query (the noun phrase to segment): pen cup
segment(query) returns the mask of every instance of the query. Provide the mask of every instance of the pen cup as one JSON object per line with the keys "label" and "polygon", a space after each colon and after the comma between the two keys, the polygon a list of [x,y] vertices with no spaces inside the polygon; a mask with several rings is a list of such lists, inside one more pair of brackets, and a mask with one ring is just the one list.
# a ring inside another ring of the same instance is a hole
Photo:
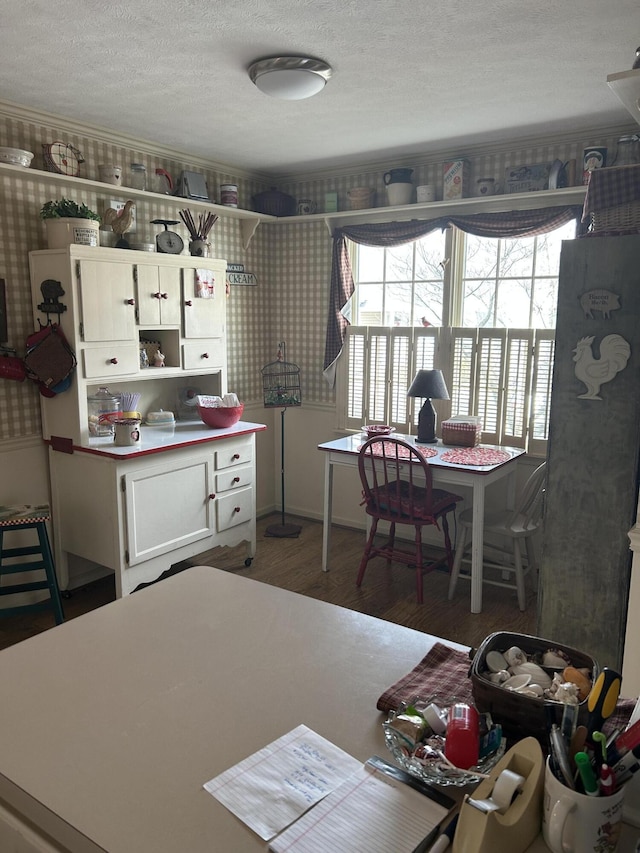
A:
{"label": "pen cup", "polygon": [[570,789],[561,782],[552,772],[547,758],[545,778],[542,825],[543,837],[549,849],[555,853],[597,853],[605,850],[609,853],[617,851],[623,815],[624,787],[609,796],[589,796]]}

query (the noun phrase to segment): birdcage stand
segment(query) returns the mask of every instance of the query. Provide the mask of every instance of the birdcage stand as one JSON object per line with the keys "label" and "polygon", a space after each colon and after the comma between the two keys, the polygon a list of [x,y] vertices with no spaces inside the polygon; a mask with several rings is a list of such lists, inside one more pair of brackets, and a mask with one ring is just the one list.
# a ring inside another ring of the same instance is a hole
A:
{"label": "birdcage stand", "polygon": [[297,538],[301,531],[301,526],[285,522],[285,415],[287,407],[301,406],[300,368],[296,365],[285,360],[286,344],[282,341],[278,346],[278,353],[277,360],[265,366],[262,370],[264,405],[268,408],[281,407],[281,523],[269,525],[265,531],[264,536],[278,538]]}

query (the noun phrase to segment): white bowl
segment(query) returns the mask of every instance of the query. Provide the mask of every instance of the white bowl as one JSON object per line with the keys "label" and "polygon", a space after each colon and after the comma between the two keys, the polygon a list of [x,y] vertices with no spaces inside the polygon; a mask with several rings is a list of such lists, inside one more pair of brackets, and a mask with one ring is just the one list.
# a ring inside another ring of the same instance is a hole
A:
{"label": "white bowl", "polygon": [[29,167],[34,156],[34,153],[24,150],[6,147],[0,147],[0,162],[1,162],[24,167]]}

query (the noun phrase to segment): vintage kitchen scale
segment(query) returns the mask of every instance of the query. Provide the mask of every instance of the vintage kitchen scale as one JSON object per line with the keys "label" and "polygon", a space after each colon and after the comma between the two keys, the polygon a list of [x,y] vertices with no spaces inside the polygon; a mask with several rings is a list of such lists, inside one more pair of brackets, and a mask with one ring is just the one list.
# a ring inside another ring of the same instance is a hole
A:
{"label": "vintage kitchen scale", "polygon": [[265,536],[280,538],[297,538],[301,530],[301,526],[285,522],[285,422],[284,417],[287,408],[301,405],[300,368],[295,364],[286,361],[286,342],[279,342],[276,361],[267,364],[261,371],[262,375],[264,402],[266,408],[281,407],[281,523],[268,526],[265,531]]}

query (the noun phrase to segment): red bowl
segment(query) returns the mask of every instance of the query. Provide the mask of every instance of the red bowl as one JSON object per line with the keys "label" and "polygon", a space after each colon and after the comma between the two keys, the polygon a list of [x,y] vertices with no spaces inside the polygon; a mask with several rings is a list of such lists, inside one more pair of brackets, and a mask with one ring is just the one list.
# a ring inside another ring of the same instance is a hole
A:
{"label": "red bowl", "polygon": [[388,435],[395,431],[394,427],[387,425],[373,424],[375,425],[366,425],[362,427],[362,431],[366,433],[368,437],[376,437],[381,436]]}
{"label": "red bowl", "polygon": [[198,405],[198,413],[205,424],[213,428],[221,429],[230,427],[239,421],[245,408],[243,403],[236,407],[205,407]]}

